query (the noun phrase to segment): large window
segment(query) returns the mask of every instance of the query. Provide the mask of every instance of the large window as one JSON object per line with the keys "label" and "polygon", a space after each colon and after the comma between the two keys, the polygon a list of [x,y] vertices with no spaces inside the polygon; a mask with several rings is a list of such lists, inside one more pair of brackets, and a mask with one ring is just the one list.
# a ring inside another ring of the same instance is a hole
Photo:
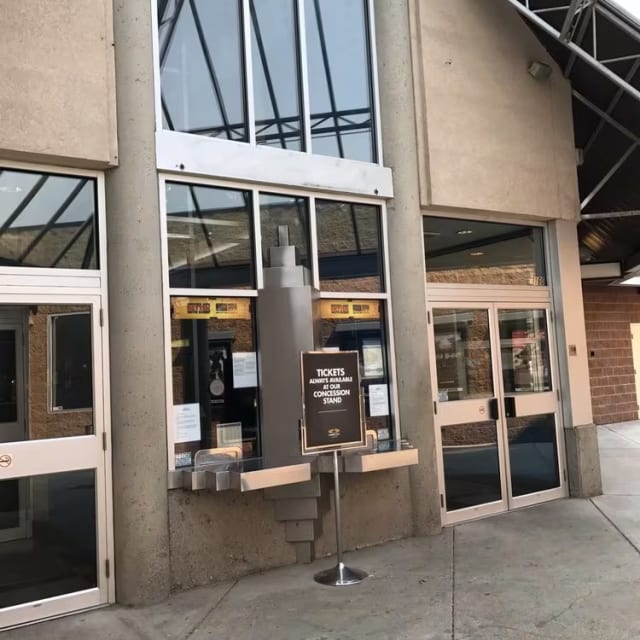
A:
{"label": "large window", "polygon": [[170,130],[369,162],[376,162],[373,72],[368,0],[189,0],[158,0],[159,55],[163,128]]}
{"label": "large window", "polygon": [[167,226],[170,286],[180,288],[226,289],[237,288],[255,288],[254,278],[251,217],[252,213],[252,194],[246,190],[206,187],[180,183],[168,183],[166,188]]}
{"label": "large window", "polygon": [[500,285],[547,286],[543,231],[542,227],[527,226],[470,220],[427,216],[423,218],[423,230],[425,250],[426,280],[430,283]]}
{"label": "large window", "polygon": [[296,263],[306,267],[315,290],[316,349],[355,350],[359,353],[366,426],[377,433],[381,449],[390,448],[394,433],[388,294],[385,276],[382,209],[379,205],[310,196],[301,193],[237,188],[172,181],[165,181],[168,279],[170,299],[171,377],[173,408],[174,463],[176,467],[193,465],[196,452],[207,449],[228,449],[242,459],[261,456],[259,378],[270,373],[260,361],[256,327],[258,308],[256,302],[264,268],[270,266],[270,248],[279,245],[281,227],[287,227],[289,243],[296,247]]}
{"label": "large window", "polygon": [[0,266],[40,267],[78,269],[95,269],[99,267],[98,253],[96,180],[92,178],[34,172],[0,167]]}

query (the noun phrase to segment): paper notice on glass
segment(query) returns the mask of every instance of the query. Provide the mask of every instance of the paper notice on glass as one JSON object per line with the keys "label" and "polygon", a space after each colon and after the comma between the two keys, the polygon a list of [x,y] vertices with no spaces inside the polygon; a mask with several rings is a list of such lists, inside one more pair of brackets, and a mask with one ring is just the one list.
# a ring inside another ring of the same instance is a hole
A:
{"label": "paper notice on glass", "polygon": [[384,384],[372,384],[368,386],[369,396],[369,414],[371,417],[380,416],[385,416],[389,415],[388,385]]}
{"label": "paper notice on glass", "polygon": [[363,373],[363,378],[371,378],[382,377],[384,374],[384,365],[382,348],[380,342],[374,339],[363,339],[362,343]]}
{"label": "paper notice on glass", "polygon": [[180,443],[197,441],[201,441],[200,412],[200,408],[198,403],[174,405],[175,443]]}
{"label": "paper notice on glass", "polygon": [[234,388],[238,388],[257,387],[257,360],[255,352],[238,352],[232,354],[233,372],[233,380]]}

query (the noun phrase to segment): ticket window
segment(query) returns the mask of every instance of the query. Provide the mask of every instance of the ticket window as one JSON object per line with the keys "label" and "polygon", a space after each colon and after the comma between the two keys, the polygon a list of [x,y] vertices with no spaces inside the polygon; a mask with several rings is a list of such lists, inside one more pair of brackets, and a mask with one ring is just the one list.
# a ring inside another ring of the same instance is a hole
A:
{"label": "ticket window", "polygon": [[346,300],[342,299],[322,299],[315,303],[319,305],[318,322],[316,329],[315,348],[342,351],[354,350],[359,353],[360,374],[363,402],[363,412],[366,428],[377,431],[380,451],[388,447],[393,436],[391,409],[388,339],[384,301],[363,299]]}
{"label": "ticket window", "polygon": [[233,448],[243,458],[254,458],[260,456],[258,385],[254,303],[253,298],[217,298],[173,297],[171,301],[171,346],[174,412],[175,462],[176,467],[193,465],[195,453],[199,450]]}

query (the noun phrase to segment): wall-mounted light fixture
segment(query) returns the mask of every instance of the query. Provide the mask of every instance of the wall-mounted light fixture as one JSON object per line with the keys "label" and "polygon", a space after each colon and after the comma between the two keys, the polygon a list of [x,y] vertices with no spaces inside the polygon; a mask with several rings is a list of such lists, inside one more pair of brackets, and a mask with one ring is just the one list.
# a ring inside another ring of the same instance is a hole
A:
{"label": "wall-mounted light fixture", "polygon": [[538,60],[534,60],[529,63],[527,70],[528,72],[534,79],[542,81],[547,79],[551,76],[552,72],[551,66]]}

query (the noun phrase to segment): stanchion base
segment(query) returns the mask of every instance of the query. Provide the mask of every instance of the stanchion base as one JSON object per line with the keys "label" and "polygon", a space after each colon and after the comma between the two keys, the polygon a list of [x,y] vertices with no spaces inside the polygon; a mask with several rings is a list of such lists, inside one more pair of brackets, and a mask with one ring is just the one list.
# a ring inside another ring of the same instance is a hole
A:
{"label": "stanchion base", "polygon": [[360,583],[368,577],[368,573],[364,571],[347,567],[342,562],[333,567],[315,574],[314,580],[321,584],[331,586],[346,586]]}

